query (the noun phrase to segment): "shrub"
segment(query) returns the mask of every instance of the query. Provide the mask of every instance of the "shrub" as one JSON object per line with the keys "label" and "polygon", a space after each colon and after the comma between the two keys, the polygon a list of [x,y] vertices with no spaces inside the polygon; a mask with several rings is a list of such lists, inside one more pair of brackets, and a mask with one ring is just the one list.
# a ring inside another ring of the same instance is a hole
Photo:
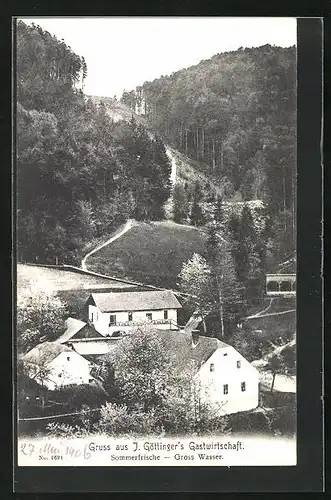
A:
{"label": "shrub", "polygon": [[46,425],[46,434],[55,437],[62,437],[66,438],[75,437],[75,438],[80,437],[87,437],[89,433],[86,429],[78,425],[71,425],[63,423],[51,422]]}
{"label": "shrub", "polygon": [[63,407],[68,411],[76,410],[81,408],[85,405],[87,405],[91,408],[97,408],[104,404],[107,398],[105,391],[99,386],[87,384],[83,384],[81,385],[76,385],[64,387],[50,393],[49,395],[49,399],[56,402],[62,403]]}
{"label": "shrub", "polygon": [[102,433],[112,436],[136,435],[148,435],[156,433],[160,433],[161,429],[158,427],[155,412],[152,410],[145,412],[141,410],[134,410],[130,411],[127,406],[108,402],[102,407],[100,419],[98,426],[98,430]]}
{"label": "shrub", "polygon": [[274,433],[275,434],[280,435],[293,436],[296,432],[296,410],[295,406],[290,405],[285,407],[275,408],[272,414],[271,427]]}

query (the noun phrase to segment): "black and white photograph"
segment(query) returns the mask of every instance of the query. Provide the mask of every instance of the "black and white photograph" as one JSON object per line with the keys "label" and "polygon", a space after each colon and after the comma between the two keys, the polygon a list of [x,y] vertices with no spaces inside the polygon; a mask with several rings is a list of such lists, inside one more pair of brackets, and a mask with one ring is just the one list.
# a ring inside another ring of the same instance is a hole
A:
{"label": "black and white photograph", "polygon": [[14,19],[15,60],[13,78],[15,89],[16,268],[16,410],[18,466],[185,466],[295,466],[297,462],[296,276],[297,260],[297,20],[293,17],[25,17]]}

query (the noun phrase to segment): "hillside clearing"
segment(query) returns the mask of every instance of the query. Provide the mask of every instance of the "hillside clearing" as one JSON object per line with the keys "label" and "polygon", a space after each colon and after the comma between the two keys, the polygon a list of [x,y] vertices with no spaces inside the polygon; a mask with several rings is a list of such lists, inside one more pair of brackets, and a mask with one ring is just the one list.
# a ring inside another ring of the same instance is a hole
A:
{"label": "hillside clearing", "polygon": [[167,221],[165,222],[139,223],[118,239],[90,256],[87,263],[90,270],[104,274],[124,278],[130,278],[148,284],[165,287],[175,287],[183,263],[192,257],[193,253],[203,253],[206,237],[202,231],[196,228],[182,225]]}
{"label": "hillside clearing", "polygon": [[123,283],[109,278],[90,275],[74,268],[54,267],[17,263],[17,287],[18,291],[28,290],[32,287],[42,288],[44,290],[48,290],[56,292],[72,290],[93,289],[126,288],[132,288],[132,284]]}

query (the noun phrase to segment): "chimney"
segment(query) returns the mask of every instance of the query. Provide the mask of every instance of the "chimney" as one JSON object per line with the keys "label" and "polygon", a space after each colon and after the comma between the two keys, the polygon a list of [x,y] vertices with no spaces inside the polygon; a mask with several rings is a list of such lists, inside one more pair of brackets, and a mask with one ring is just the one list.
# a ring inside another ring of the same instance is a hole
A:
{"label": "chimney", "polygon": [[198,345],[199,341],[199,330],[192,330],[192,346],[194,347]]}

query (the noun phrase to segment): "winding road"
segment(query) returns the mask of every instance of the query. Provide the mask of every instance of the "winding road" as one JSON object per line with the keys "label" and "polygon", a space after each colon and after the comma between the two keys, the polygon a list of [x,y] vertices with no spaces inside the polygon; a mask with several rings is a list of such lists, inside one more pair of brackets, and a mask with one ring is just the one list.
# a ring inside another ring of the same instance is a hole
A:
{"label": "winding road", "polygon": [[272,304],[274,299],[272,298],[271,297],[269,305],[264,309],[260,311],[253,315],[247,317],[244,319],[251,319],[255,318],[260,317],[269,310]]}
{"label": "winding road", "polygon": [[176,183],[177,170],[177,166],[176,159],[171,149],[167,146],[165,146],[166,150],[166,153],[171,163],[171,167],[172,167],[170,179],[171,179],[172,185],[173,187]]}
{"label": "winding road", "polygon": [[81,267],[82,269],[87,271],[86,261],[88,257],[89,257],[93,254],[122,236],[132,228],[135,222],[131,219],[129,219],[118,233],[115,234],[106,241],[103,243],[97,246],[85,255],[81,262]]}

